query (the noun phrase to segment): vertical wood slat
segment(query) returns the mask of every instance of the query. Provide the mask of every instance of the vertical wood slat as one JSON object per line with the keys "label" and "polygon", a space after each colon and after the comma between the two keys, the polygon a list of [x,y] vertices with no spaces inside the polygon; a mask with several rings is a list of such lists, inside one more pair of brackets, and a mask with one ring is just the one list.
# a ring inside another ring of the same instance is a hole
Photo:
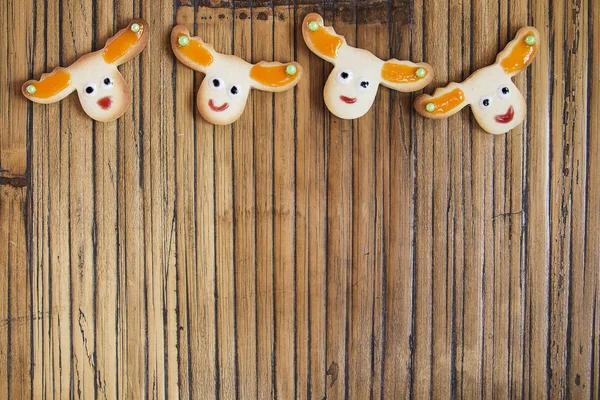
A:
{"label": "vertical wood slat", "polygon": [[[530,115],[535,113],[538,117],[529,119],[527,127],[528,141],[526,171],[526,188],[527,192],[526,209],[527,216],[526,223],[525,255],[527,268],[526,287],[526,302],[524,382],[523,395],[529,398],[541,398],[547,396],[548,377],[548,303],[550,262],[549,211],[550,207],[549,180],[549,154],[551,130],[551,116],[554,111],[549,107],[552,94],[551,46],[541,46],[536,61],[530,68],[532,90],[528,100],[530,105],[528,109]],[[546,3],[539,2],[532,5],[530,13],[540,32],[542,43],[551,43],[552,37],[547,26]]]}
{"label": "vertical wood slat", "polygon": [[[425,164],[428,160],[432,160],[433,140],[433,126],[429,120],[417,118],[415,122],[415,179],[416,190],[415,194],[414,251],[419,255],[415,257],[414,284],[412,295],[414,297],[413,338],[411,394],[417,397],[430,397],[432,388],[431,366],[432,336],[432,307],[431,303],[432,293],[432,229],[432,192],[433,170]],[[415,30],[415,40],[417,44],[413,57],[429,61],[432,43],[424,28],[431,24],[432,12],[425,1],[415,1],[415,8],[416,26],[420,26],[422,30]],[[441,68],[433,63],[435,70]]]}
{"label": "vertical wood slat", "polygon": [[[256,359],[257,355],[256,332],[256,303],[255,236],[255,204],[254,161],[253,114],[245,111],[233,126],[233,155],[234,211],[235,225],[234,229],[235,285],[236,307],[240,312],[236,312],[236,343],[238,378],[238,394],[241,399],[257,398]],[[235,8],[234,13],[234,41],[233,54],[246,60],[252,60],[252,11],[248,8]],[[248,111],[253,109],[253,98],[249,96],[246,107]]]}
{"label": "vertical wood slat", "polygon": [[0,42],[0,54],[3,61],[0,73],[0,144],[0,280],[2,286],[0,299],[0,396],[10,398],[21,396],[29,397],[32,393],[31,376],[33,367],[31,357],[34,350],[31,333],[34,321],[31,317],[33,309],[31,288],[33,276],[27,268],[29,242],[30,201],[26,178],[28,163],[26,144],[28,134],[29,110],[27,102],[20,93],[21,82],[27,79],[35,50],[32,43],[35,37],[30,17],[33,13],[33,2],[4,2],[0,7],[0,20],[3,27]]}
{"label": "vertical wood slat", "polygon": [[[352,214],[352,263],[351,276],[352,284],[347,292],[349,305],[348,326],[348,385],[347,389],[348,395],[354,398],[366,398],[370,396],[372,388],[372,357],[374,294],[374,279],[376,275],[375,231],[376,217],[375,197],[376,193],[375,166],[376,136],[378,132],[376,124],[386,117],[381,111],[376,122],[375,113],[370,113],[357,120],[353,137],[352,160],[352,202],[354,206]],[[388,49],[388,36],[383,34],[387,27],[387,20],[377,21],[374,17],[378,14],[384,16],[384,13],[371,14],[371,10],[362,7],[356,11],[357,28],[356,45],[361,48],[368,47],[375,36],[376,48],[371,48],[372,52],[379,56]],[[380,91],[378,101],[384,96],[385,90]]]}
{"label": "vertical wood slat", "polygon": [[[195,112],[194,71],[176,61],[175,66],[176,75],[174,107],[175,117],[175,143],[176,163],[175,178],[177,203],[176,208],[178,212],[176,234],[178,288],[177,286],[178,310],[178,360],[179,374],[178,379],[180,395],[190,397],[198,394],[193,389],[200,386],[207,393],[213,392],[214,388],[205,388],[192,372],[193,359],[190,355],[198,352],[198,338],[204,335],[193,336],[190,332],[199,330],[202,325],[198,325],[198,296],[194,290],[198,277],[197,264],[198,250],[196,243],[196,229],[195,174],[196,167],[195,126],[194,118],[188,118],[190,110]],[[176,23],[186,26],[190,32],[194,34],[196,14],[194,8],[182,1],[177,10]],[[209,354],[199,360],[209,360]],[[208,371],[209,365],[205,365]]]}
{"label": "vertical wood slat", "polygon": [[[141,134],[144,127],[141,102],[134,102],[117,122],[119,135],[118,149],[119,153],[118,166],[118,228],[117,235],[119,239],[118,266],[118,319],[117,323],[118,347],[117,369],[118,377],[118,397],[149,396],[149,384],[146,373],[148,369],[148,336],[147,287],[149,280],[145,270],[146,249],[144,245],[144,230],[151,229],[144,217],[144,208],[147,203],[143,191],[143,167],[144,149],[151,150],[144,146],[144,138]],[[137,57],[119,68],[132,90],[137,90],[138,98],[143,96],[140,90],[141,82],[141,59]],[[134,1],[116,2],[117,26],[125,25],[135,15],[139,15],[139,9],[134,9]]]}
{"label": "vertical wood slat", "polygon": [[173,6],[168,3],[142,2],[134,5],[134,15],[138,13],[150,24],[150,43],[139,57],[140,91],[142,95],[139,102],[142,138],[141,181],[145,207],[143,215],[145,228],[143,238],[145,250],[144,263],[144,283],[146,294],[145,305],[147,316],[147,386],[148,396],[157,399],[178,396],[178,373],[176,352],[177,348],[176,291],[175,192],[175,172],[174,97],[174,85],[173,78],[174,62],[168,41],[160,38],[168,38],[175,18]]}
{"label": "vertical wood slat", "polygon": [[[352,218],[352,150],[354,130],[353,121],[339,119],[329,113],[328,130],[329,140],[327,154],[327,207],[328,211],[327,244],[327,335],[326,343],[327,353],[326,371],[327,375],[327,398],[344,398],[347,393],[347,368],[348,332],[347,327],[348,311],[347,302],[350,295],[348,290],[352,265],[352,234],[351,230]],[[324,10],[325,25],[332,25],[337,33],[344,36],[350,46],[356,46],[356,9],[347,5],[344,9],[345,16],[343,20],[341,11],[332,18],[330,10]],[[331,67],[327,64],[326,73],[330,73]]]}
{"label": "vertical wood slat", "polygon": [[[95,264],[96,268],[95,321],[96,356],[95,369],[95,396],[103,398],[117,398],[117,332],[115,328],[117,321],[117,298],[118,276],[117,255],[118,243],[116,234],[117,228],[117,168],[118,156],[117,147],[118,135],[117,124],[94,124],[94,200],[94,217],[96,232]],[[97,25],[94,43],[100,47],[113,33],[114,14],[113,3],[96,5],[94,17]]]}
{"label": "vertical wood slat", "polygon": [[[232,398],[238,395],[238,368],[237,363],[236,324],[235,261],[234,237],[235,223],[234,215],[233,158],[233,126],[215,126],[214,152],[215,156],[215,195],[216,273],[217,323],[218,369],[219,395],[225,398]],[[233,10],[226,8],[204,9],[206,19],[211,18],[214,37],[213,45],[218,52],[226,54],[233,54],[234,17]]]}
{"label": "vertical wood slat", "polygon": [[[325,398],[327,378],[326,350],[327,304],[327,272],[326,255],[327,209],[326,198],[327,190],[326,164],[327,138],[325,134],[325,121],[328,112],[322,100],[322,92],[327,76],[325,72],[326,63],[305,47],[301,33],[296,32],[296,59],[305,68],[304,74],[309,77],[309,85],[298,85],[296,92],[297,133],[296,144],[296,277],[297,359],[298,399]],[[314,9],[310,6],[301,6],[296,10],[296,26],[300,27],[306,15]]]}
{"label": "vertical wood slat", "polygon": [[[383,281],[385,295],[382,370],[383,368],[383,398],[406,398],[410,396],[412,380],[412,347],[414,340],[412,320],[414,305],[413,301],[414,273],[414,232],[415,210],[413,199],[415,194],[414,179],[414,148],[415,136],[413,128],[412,107],[411,97],[406,94],[390,91],[389,176],[389,195],[385,193],[385,179],[383,203],[387,201],[389,210],[384,211],[384,237],[385,277]],[[420,20],[416,15],[413,23],[415,33],[411,32],[410,25],[404,23],[405,13],[399,9],[391,12],[389,29],[391,57],[420,61],[422,57],[411,52],[410,40],[417,40]],[[385,145],[381,138],[381,147]],[[385,163],[385,159],[377,162]]]}
{"label": "vertical wood slat", "polygon": [[[64,192],[67,208],[70,261],[70,281],[66,281],[64,276],[59,278],[68,286],[69,297],[60,299],[70,306],[70,317],[69,338],[64,343],[69,343],[71,350],[71,362],[70,391],[78,396],[93,392],[95,387],[94,359],[95,347],[95,314],[94,310],[95,270],[92,238],[95,234],[93,216],[94,203],[93,174],[93,123],[83,111],[75,96],[70,96],[62,111],[61,122],[65,130],[63,134],[69,137],[67,147],[62,153],[61,157],[67,156],[68,167],[65,171],[69,179]],[[61,52],[64,63],[68,65],[84,54],[93,50],[93,31],[88,28],[94,26],[94,16],[91,2],[63,2],[62,15],[69,15],[68,19],[62,23],[61,32],[63,40]],[[51,230],[51,235],[61,236],[60,232]]]}
{"label": "vertical wood slat", "polygon": [[[273,152],[274,206],[274,281],[276,298],[275,303],[275,394],[276,398],[292,398],[296,396],[296,355],[295,351],[296,329],[295,292],[296,288],[295,275],[295,232],[296,228],[295,209],[295,168],[296,134],[295,91],[286,91],[274,95],[274,148]],[[292,61],[294,57],[294,40],[295,28],[294,7],[283,5],[274,10],[273,36],[274,60],[284,62]]]}
{"label": "vertical wood slat", "polygon": [[[140,58],[120,67],[138,100],[116,124],[98,124],[86,119],[74,95],[56,105],[31,105],[30,177],[0,180],[1,254],[10,264],[4,272],[11,297],[1,297],[0,340],[12,343],[6,356],[6,390],[16,395],[65,397],[79,392],[108,398],[138,395],[181,397],[315,397],[361,394],[396,398],[414,394],[504,397],[597,397],[598,387],[598,245],[598,102],[598,19],[591,1],[573,5],[546,2],[501,2],[486,5],[464,2],[441,7],[428,0],[412,2],[413,24],[385,26],[361,17],[361,12],[375,12],[380,3],[361,10],[348,1],[325,8],[254,2],[255,9],[232,9],[229,4],[201,2],[197,15],[188,1],[176,6],[127,0],[93,6],[65,1],[8,3],[3,19],[30,18],[24,9],[35,9],[35,28],[27,38],[33,78],[98,47],[133,16],[143,15],[152,23],[151,45]],[[514,79],[529,103],[528,122],[505,136],[493,137],[482,132],[466,110],[444,122],[426,121],[412,114],[411,96],[381,89],[372,112],[357,122],[339,121],[323,107],[321,91],[331,66],[307,51],[297,29],[305,14],[317,9],[350,41],[386,57],[389,38],[391,56],[433,63],[439,82],[464,79],[473,69],[488,63],[522,25],[531,23],[540,29],[545,44],[532,67]],[[300,60],[309,72],[295,91],[277,95],[255,92],[238,125],[216,129],[196,113],[194,95],[202,77],[173,61],[167,41],[175,13],[221,51],[254,59]],[[23,98],[9,95],[12,127],[27,133]],[[447,32],[434,42],[426,26],[454,21]],[[2,94],[17,93],[27,74],[13,86],[10,79],[1,82]],[[390,1],[390,18],[409,4]]]}
{"label": "vertical wood slat", "polygon": [[[256,268],[256,298],[257,394],[257,398],[273,398],[275,391],[274,350],[275,322],[274,261],[274,192],[273,160],[274,142],[273,120],[274,112],[274,94],[254,90],[253,95],[253,125],[255,184],[256,242],[255,246]],[[272,46],[274,31],[273,10],[269,2],[254,2],[252,27],[252,62],[256,63],[262,60],[273,61],[274,53]]]}
{"label": "vertical wood slat", "polygon": [[32,321],[29,316],[31,304],[28,291],[24,289],[29,286],[31,277],[27,270],[23,268],[27,261],[27,242],[25,216],[24,210],[27,204],[27,189],[23,187],[16,187],[4,185],[0,187],[0,220],[4,223],[0,224],[0,277],[2,284],[2,288],[0,296],[0,332],[0,360],[2,367],[0,374],[0,392],[4,397],[13,398],[31,395],[31,384],[30,379],[32,367],[30,357],[32,349],[30,339]]}
{"label": "vertical wood slat", "polygon": [[567,174],[571,179],[571,210],[570,255],[569,262],[562,263],[569,271],[568,279],[563,279],[558,282],[569,282],[568,315],[566,354],[564,377],[560,373],[557,381],[562,383],[562,392],[573,398],[582,397],[598,398],[600,383],[597,374],[598,347],[594,348],[598,336],[597,313],[598,302],[594,303],[593,295],[598,296],[598,280],[600,264],[599,252],[589,252],[593,248],[600,249],[598,237],[598,225],[600,210],[598,203],[598,191],[594,189],[594,182],[599,182],[598,169],[600,162],[598,155],[598,106],[599,80],[598,57],[600,53],[597,40],[600,27],[597,7],[592,3],[583,2],[580,7],[572,6],[567,9],[566,27],[567,37],[567,50],[571,55],[568,61],[566,74],[569,78],[565,87],[566,131],[571,135],[573,160]]}

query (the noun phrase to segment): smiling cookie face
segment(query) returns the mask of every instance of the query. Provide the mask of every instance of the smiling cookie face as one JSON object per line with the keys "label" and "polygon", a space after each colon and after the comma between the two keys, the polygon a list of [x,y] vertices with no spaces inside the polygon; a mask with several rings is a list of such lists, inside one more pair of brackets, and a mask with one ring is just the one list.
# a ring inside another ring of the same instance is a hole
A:
{"label": "smiling cookie face", "polygon": [[[478,90],[465,89],[466,96],[469,100],[474,115],[480,126],[484,127],[489,132],[495,134],[500,134],[508,132],[516,126],[522,123],[526,114],[526,103],[521,93],[511,79],[499,71],[486,71],[486,73],[477,75],[472,81],[466,81]],[[490,74],[498,77],[496,79],[489,79]],[[487,68],[498,68],[498,66],[491,66]]]}
{"label": "smiling cookie face", "polygon": [[260,62],[253,65],[235,56],[221,54],[197,37],[191,37],[186,27],[179,25],[174,27],[171,33],[171,44],[174,54],[181,63],[195,70],[206,74],[197,94],[197,107],[200,113],[208,122],[218,125],[225,125],[230,124],[237,120],[243,112],[251,89],[253,88],[265,91],[278,92],[291,89],[298,83],[302,75],[302,68],[298,63]]}
{"label": "smiling cookie face", "polygon": [[29,81],[24,84],[22,90],[24,95],[31,100],[38,103],[47,104],[59,101],[76,90],[83,109],[92,118],[101,122],[106,122],[114,120],[121,116],[130,104],[131,98],[130,91],[123,77],[118,70],[117,66],[131,59],[139,54],[147,44],[149,33],[146,22],[138,19],[133,21],[125,28],[108,40],[106,46],[101,50],[85,55],[67,68],[56,68],[51,74],[43,74],[39,81]]}
{"label": "smiling cookie face", "polygon": [[446,118],[454,114],[467,105],[470,105],[476,120],[483,129],[492,134],[502,134],[509,131],[524,121],[526,114],[526,103],[521,93],[510,78],[531,64],[537,52],[537,44],[539,40],[539,34],[534,27],[526,27],[519,30],[516,36],[497,57],[495,64],[478,70],[462,83],[451,83],[445,87],[436,89],[433,95],[421,95],[415,101],[415,109],[423,116],[436,119]]}
{"label": "smiling cookie face", "polygon": [[102,71],[95,70],[91,70],[79,79],[76,89],[82,106],[85,112],[96,120],[103,122],[113,120],[115,115],[122,115],[130,104],[130,91],[123,77],[116,68],[107,68]]}
{"label": "smiling cookie face", "polygon": [[218,73],[213,72],[206,75],[198,91],[197,100],[197,106],[200,113],[208,120],[215,124],[222,125],[226,125],[232,123],[240,117],[245,108],[252,84],[248,78],[249,68],[245,68],[243,72],[222,66],[213,69]]}
{"label": "smiling cookie face", "polygon": [[358,62],[353,65],[338,63],[329,76],[324,88],[324,100],[327,107],[334,115],[348,119],[352,119],[361,117],[371,108],[378,90],[381,79],[380,75],[373,71],[380,71],[383,62],[369,53],[364,51],[362,62]]}
{"label": "smiling cookie face", "polygon": [[324,27],[322,16],[312,13],[305,17],[302,29],[304,40],[311,51],[335,66],[324,87],[324,101],[329,111],[341,119],[354,119],[363,116],[372,106],[380,84],[395,90],[409,92],[419,90],[428,84],[433,78],[433,72],[431,66],[425,63],[413,63],[409,61],[390,60],[383,61],[368,51],[352,47],[347,44],[343,36],[337,35],[331,27]]}

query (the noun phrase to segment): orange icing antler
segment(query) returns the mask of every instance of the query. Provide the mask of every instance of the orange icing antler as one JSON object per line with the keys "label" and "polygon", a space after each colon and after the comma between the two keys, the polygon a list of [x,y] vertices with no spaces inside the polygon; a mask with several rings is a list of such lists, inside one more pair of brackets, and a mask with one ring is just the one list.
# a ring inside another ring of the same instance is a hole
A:
{"label": "orange icing antler", "polygon": [[324,27],[322,17],[317,14],[313,13],[306,16],[304,20],[303,31],[306,40],[311,43],[315,53],[325,58],[333,59],[337,57],[339,48],[345,43],[344,37],[336,34],[332,27]]}
{"label": "orange icing antler", "polygon": [[[71,74],[66,69],[58,67],[51,73],[42,75],[40,81],[31,80],[25,83],[22,88],[23,94],[28,98],[34,101],[41,102],[51,102],[60,100],[75,89],[70,87],[71,84]],[[59,94],[70,88],[70,90],[62,96]]]}
{"label": "orange icing antler", "polygon": [[467,103],[464,93],[457,84],[452,84],[444,88],[436,89],[432,96],[424,94],[418,97],[415,101],[415,109],[421,114],[430,118],[444,118],[454,114],[463,108]]}
{"label": "orange icing antler", "polygon": [[500,64],[506,74],[511,75],[511,76],[525,68],[532,63],[537,53],[537,48],[539,40],[539,33],[534,27],[526,27],[519,30],[513,40],[507,45],[503,51],[498,54],[496,63]]}
{"label": "orange icing antler", "polygon": [[133,21],[128,27],[123,29],[110,39],[108,41],[102,52],[103,59],[106,63],[111,64],[116,63],[121,64],[131,59],[141,52],[146,45],[149,35],[145,21],[138,19]]}
{"label": "orange icing antler", "polygon": [[214,62],[214,57],[211,46],[207,45],[198,37],[190,37],[190,34],[187,28],[179,24],[178,26],[174,27],[171,34],[171,43],[175,56],[185,65],[195,70],[203,71]]}
{"label": "orange icing antler", "polygon": [[284,64],[277,62],[265,62],[263,61],[251,67],[249,77],[257,83],[256,87],[263,90],[274,91],[283,91],[296,84],[300,78],[302,74],[301,66],[297,63],[290,63]]}

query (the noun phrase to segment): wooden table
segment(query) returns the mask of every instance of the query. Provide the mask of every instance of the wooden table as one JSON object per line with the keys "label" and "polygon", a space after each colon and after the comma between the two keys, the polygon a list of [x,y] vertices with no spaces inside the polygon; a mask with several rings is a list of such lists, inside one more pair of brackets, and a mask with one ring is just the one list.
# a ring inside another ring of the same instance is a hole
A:
{"label": "wooden table", "polygon": [[[299,1],[291,6],[284,2],[172,2],[155,0],[3,0],[0,6],[0,286],[0,397],[171,398],[386,398],[427,397],[598,398],[600,383],[600,102],[600,8],[597,0],[570,1],[502,0],[496,2],[415,0],[358,2]],[[426,92],[490,63],[520,27],[531,23],[541,32],[540,53],[532,66],[514,79],[528,100],[528,120],[504,136],[484,134],[467,109],[445,121],[424,120],[411,109],[413,95],[381,89],[371,112],[357,121],[338,120],[326,111],[321,92],[331,66],[308,51],[298,26],[309,11],[319,11],[348,41],[384,57],[432,63],[437,76]],[[231,126],[213,127],[195,111],[195,91],[203,77],[175,61],[167,39],[175,22],[183,23],[221,51],[252,60],[299,60],[307,74],[295,91],[277,94],[254,91],[240,120]],[[151,24],[151,41],[140,57],[120,67],[136,99],[117,123],[95,123],[83,113],[75,95],[50,106],[32,105],[19,93],[22,83],[99,47],[119,28],[140,15]]]}

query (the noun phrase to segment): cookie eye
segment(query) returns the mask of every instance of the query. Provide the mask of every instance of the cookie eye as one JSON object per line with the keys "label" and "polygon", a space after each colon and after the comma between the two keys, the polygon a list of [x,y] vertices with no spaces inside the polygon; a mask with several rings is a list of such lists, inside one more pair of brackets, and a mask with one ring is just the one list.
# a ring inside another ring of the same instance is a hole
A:
{"label": "cookie eye", "polygon": [[348,84],[353,78],[352,71],[348,70],[340,70],[337,75],[337,81],[343,84]]}
{"label": "cookie eye", "polygon": [[480,100],[480,107],[485,108],[489,108],[492,104],[492,98],[489,96],[483,96]]}
{"label": "cookie eye", "polygon": [[228,94],[231,98],[237,97],[241,92],[241,86],[239,85],[234,84],[229,87]]}
{"label": "cookie eye", "polygon": [[211,84],[209,84],[212,89],[223,89],[225,85],[223,80],[221,78],[215,77],[213,78],[211,78],[210,83]]}
{"label": "cookie eye", "polygon": [[84,91],[87,96],[95,96],[97,87],[96,86],[94,83],[90,83],[85,86]]}
{"label": "cookie eye", "polygon": [[368,90],[370,87],[370,82],[369,80],[365,78],[361,78],[358,82],[358,90],[363,92]]}
{"label": "cookie eye", "polygon": [[509,97],[510,95],[510,90],[508,86],[502,86],[498,89],[498,93],[500,97],[505,99]]}
{"label": "cookie eye", "polygon": [[110,77],[106,77],[102,79],[102,87],[107,89],[113,87],[114,84],[112,79]]}

